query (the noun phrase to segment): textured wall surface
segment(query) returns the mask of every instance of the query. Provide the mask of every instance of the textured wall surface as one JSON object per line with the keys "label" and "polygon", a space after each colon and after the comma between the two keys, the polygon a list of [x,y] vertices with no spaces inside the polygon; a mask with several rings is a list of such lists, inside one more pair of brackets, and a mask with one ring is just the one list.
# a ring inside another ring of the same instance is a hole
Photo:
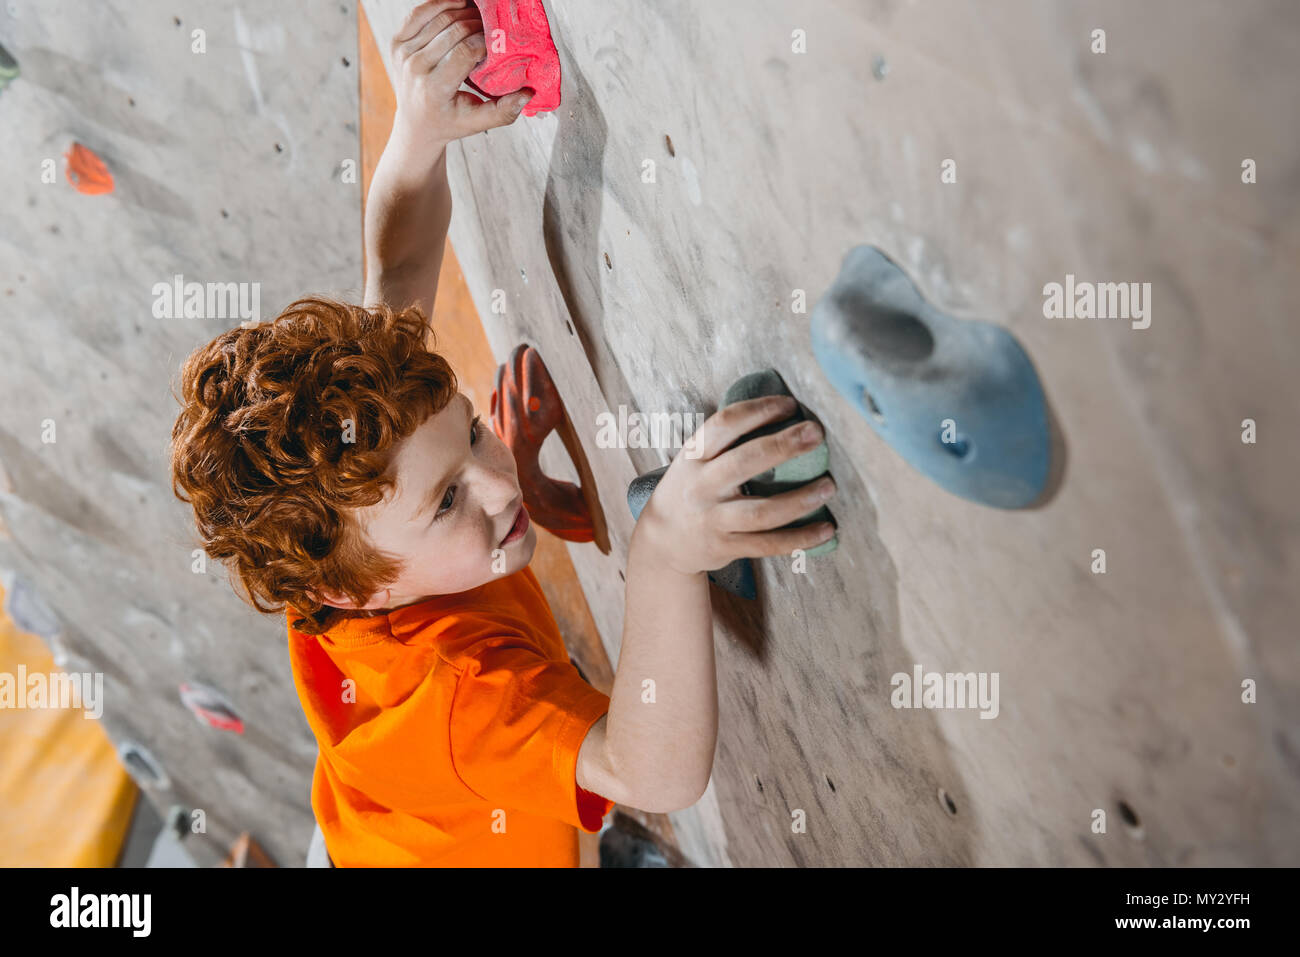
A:
{"label": "textured wall surface", "polygon": [[[1300,406],[1293,310],[1300,290],[1300,130],[1289,122],[1300,61],[1300,11],[1289,2],[852,2],[567,0],[547,4],[565,75],[561,109],[452,146],[453,240],[498,357],[522,340],[536,345],[556,379],[594,470],[614,547],[569,546],[612,661],[617,661],[630,521],[623,494],[632,477],[669,460],[665,450],[599,448],[596,416],[604,411],[709,412],[736,377],[772,365],[829,428],[841,547],[800,574],[779,560],[761,562],[759,601],[746,605],[715,591],[721,722],[712,785],[699,805],[671,817],[682,850],[697,865],[882,864],[1300,864],[1300,660],[1294,626],[1300,566],[1293,415]],[[812,304],[833,279],[847,250],[863,242],[885,249],[941,309],[1003,324],[1033,357],[1068,453],[1062,486],[1044,508],[1008,513],[959,500],[914,473],[828,384],[813,358],[797,290]],[[1152,283],[1151,324],[1043,317],[1044,286],[1070,274],[1083,281]],[[891,707],[891,676],[925,671],[999,674],[1000,714]],[[382,50],[409,6],[400,0],[364,2]],[[1242,183],[1242,160],[1255,160],[1259,182]],[[1093,550],[1106,550],[1106,574],[1093,573]],[[1245,680],[1257,682],[1258,703],[1242,702]],[[1256,421],[1257,442],[1242,443],[1245,418]],[[1093,30],[1106,30],[1106,52],[1093,53]],[[1107,833],[1094,832],[1095,810],[1107,811]]]}
{"label": "textured wall surface", "polygon": [[[187,353],[239,321],[231,318],[155,318],[153,286],[180,274],[188,281],[256,284],[263,319],[307,291],[360,294],[359,175],[344,183],[344,163],[357,164],[356,5],[293,0],[272,5],[196,0],[84,3],[10,0],[0,10],[0,41],[20,63],[21,75],[0,93],[0,167],[5,183],[0,220],[0,566],[30,582],[53,611],[68,670],[105,672],[105,727],[116,742],[139,741],[158,759],[173,787],[145,789],[162,810],[174,803],[207,813],[207,835],[186,842],[202,863],[219,859],[239,832],[248,829],[281,865],[302,864],[312,829],[309,793],[316,746],[297,703],[286,655],[283,618],[261,616],[235,597],[218,565],[193,573],[191,513],[171,495],[166,452],[177,407],[170,388]],[[229,696],[248,728],[242,736],[201,726],[179,702],[179,683],[209,683]],[[103,157],[117,183],[110,195],[82,196],[64,178],[62,155],[75,139]],[[202,30],[207,52],[195,52],[194,30]],[[57,173],[52,183],[41,177],[46,159]]]}

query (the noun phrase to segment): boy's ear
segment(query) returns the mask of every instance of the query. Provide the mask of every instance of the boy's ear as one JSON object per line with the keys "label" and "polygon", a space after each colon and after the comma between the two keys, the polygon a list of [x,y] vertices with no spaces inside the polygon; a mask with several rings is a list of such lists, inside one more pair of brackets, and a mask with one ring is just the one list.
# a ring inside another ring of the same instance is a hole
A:
{"label": "boy's ear", "polygon": [[365,610],[383,607],[389,593],[387,590],[381,595],[372,596],[370,600],[363,605],[358,605],[345,595],[326,589],[320,589],[311,593],[313,598],[331,607],[349,610]]}

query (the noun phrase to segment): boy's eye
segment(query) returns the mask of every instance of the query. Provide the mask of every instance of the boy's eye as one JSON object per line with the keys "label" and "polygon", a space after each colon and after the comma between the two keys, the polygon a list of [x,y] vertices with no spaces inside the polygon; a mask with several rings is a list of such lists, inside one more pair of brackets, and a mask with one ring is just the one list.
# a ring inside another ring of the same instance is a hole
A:
{"label": "boy's eye", "polygon": [[[437,512],[434,517],[435,520],[443,517],[454,505],[457,486],[450,486],[447,490]],[[486,427],[481,424],[481,415],[476,415],[471,423],[470,446],[476,445]]]}

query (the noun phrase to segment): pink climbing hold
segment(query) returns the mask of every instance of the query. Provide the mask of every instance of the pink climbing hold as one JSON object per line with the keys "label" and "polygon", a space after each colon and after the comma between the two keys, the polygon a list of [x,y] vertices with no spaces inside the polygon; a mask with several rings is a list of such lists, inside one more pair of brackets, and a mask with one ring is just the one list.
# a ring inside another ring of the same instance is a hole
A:
{"label": "pink climbing hold", "polygon": [[483,63],[468,76],[470,85],[490,97],[500,97],[528,87],[536,93],[523,109],[524,114],[530,116],[555,110],[561,104],[561,73],[558,53],[551,36],[548,19],[541,0],[473,0],[481,12],[488,53]]}
{"label": "pink climbing hold", "polygon": [[209,686],[197,683],[182,683],[179,688],[181,701],[201,723],[220,730],[229,730],[243,735],[245,725],[228,699],[217,690]]}

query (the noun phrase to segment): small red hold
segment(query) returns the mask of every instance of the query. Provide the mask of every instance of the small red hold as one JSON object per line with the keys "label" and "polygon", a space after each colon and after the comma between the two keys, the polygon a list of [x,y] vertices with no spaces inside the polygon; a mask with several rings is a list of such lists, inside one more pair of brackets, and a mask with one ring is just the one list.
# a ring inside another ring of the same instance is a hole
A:
{"label": "small red hold", "polygon": [[79,192],[89,195],[107,194],[114,191],[114,180],[105,163],[92,151],[75,141],[65,154],[67,179]]}
{"label": "small red hold", "polygon": [[220,730],[230,730],[242,734],[244,730],[244,723],[235,712],[232,705],[221,693],[206,685],[182,683],[179,687],[181,701],[195,716],[202,723]]}
{"label": "small red hold", "polygon": [[530,116],[555,110],[561,104],[561,69],[557,50],[551,36],[548,18],[541,0],[474,0],[481,14],[488,53],[483,63],[470,74],[467,83],[487,96],[500,97],[527,88],[534,91],[534,96],[523,109],[524,114]]}

